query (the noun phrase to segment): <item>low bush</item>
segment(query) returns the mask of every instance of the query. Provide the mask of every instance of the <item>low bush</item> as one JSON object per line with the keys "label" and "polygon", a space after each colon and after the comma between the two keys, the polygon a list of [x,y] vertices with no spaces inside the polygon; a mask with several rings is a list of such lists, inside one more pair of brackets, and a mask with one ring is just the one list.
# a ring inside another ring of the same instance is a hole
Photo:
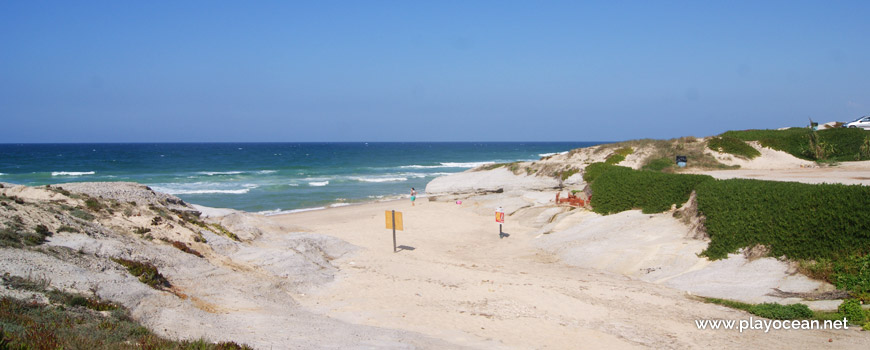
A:
{"label": "low bush", "polygon": [[847,299],[842,302],[838,307],[838,313],[843,315],[847,319],[849,323],[859,325],[863,325],[867,320],[867,316],[865,312],[862,308],[858,300],[854,299]]}
{"label": "low bush", "polygon": [[475,170],[479,171],[488,170],[492,170],[509,165],[511,163],[492,163],[494,164],[490,164],[482,165]]}
{"label": "low bush", "polygon": [[703,254],[714,259],[723,258],[740,248],[761,245],[770,247],[772,256],[785,256],[792,259],[817,259],[822,258],[839,259],[866,251],[870,245],[870,212],[866,208],[870,207],[870,187],[833,184],[810,185],[802,183],[733,179],[702,182],[697,188],[699,210],[706,218],[705,225],[712,241]]}
{"label": "low bush", "polygon": [[610,155],[605,159],[605,163],[614,165],[619,163],[623,161],[626,157],[634,152],[633,147],[623,147],[616,150]]}
{"label": "low bush", "polygon": [[57,230],[57,232],[67,232],[76,233],[80,232],[80,230],[74,227],[66,225],[61,225]]}
{"label": "low bush", "polygon": [[186,253],[202,258],[203,256],[202,254],[195,250],[191,248],[182,242],[177,241],[173,241],[172,243],[173,247],[174,247]]}
{"label": "low bush", "polygon": [[227,229],[221,225],[217,223],[213,223],[215,224],[211,224],[211,227],[219,233],[222,234],[235,241],[241,241],[239,237],[235,234]]}
{"label": "low bush", "polygon": [[825,319],[836,320],[842,320],[843,316],[841,313],[813,312],[806,304],[797,304],[783,305],[775,303],[751,304],[731,300],[715,298],[701,298],[706,302],[746,311],[752,314],[765,318],[783,320],[808,319],[827,320]]}
{"label": "low bush", "polygon": [[601,172],[593,177],[594,181],[590,185],[593,192],[591,203],[594,211],[605,215],[632,209],[641,209],[645,213],[653,213],[662,212],[670,209],[672,205],[679,207],[688,200],[690,194],[699,183],[712,180],[712,177],[704,175],[691,175],[671,174],[648,171],[638,171],[623,167],[611,166],[594,170]]}
{"label": "low bush", "polygon": [[[870,154],[863,153],[861,148],[865,141],[870,136],[870,132],[859,128],[837,128],[814,131],[807,128],[792,128],[784,130],[755,130],[729,131],[719,135],[723,137],[731,137],[745,141],[759,141],[762,146],[786,152],[796,157],[809,160],[830,161],[842,161],[865,160],[870,159]],[[815,138],[815,145],[809,144]]]}
{"label": "low bush", "polygon": [[854,296],[865,301],[870,302],[870,253],[863,256],[859,253],[838,259],[830,264],[832,267],[832,272],[828,280],[839,288],[851,291]]}
{"label": "low bush", "polygon": [[611,165],[601,162],[596,162],[598,163],[593,163],[585,167],[584,171],[583,176],[584,181],[591,184],[596,179],[603,173],[616,165]]}
{"label": "low bush", "polygon": [[786,320],[801,319],[806,319],[813,318],[814,314],[806,304],[799,304],[783,305],[775,303],[764,303],[752,306],[748,311],[753,314],[770,319]]}
{"label": "low bush", "polygon": [[32,231],[27,229],[19,217],[4,223],[4,227],[0,231],[0,247],[7,247],[20,248],[26,246],[33,246],[40,245],[46,242],[47,237],[51,236],[52,234],[45,225],[37,225]]}
{"label": "low bush", "polygon": [[92,211],[100,211],[104,206],[104,205],[94,198],[87,198],[85,201],[86,208]]}
{"label": "low bush", "polygon": [[770,249],[769,255],[802,261],[801,270],[810,276],[826,280],[862,299],[870,299],[870,209],[870,187],[857,185],[823,184],[816,185],[799,183],[739,179],[715,180],[708,176],[683,174],[672,174],[643,171],[601,163],[588,165],[584,177],[593,189],[592,206],[594,211],[605,215],[632,209],[642,209],[644,213],[662,212],[686,202],[691,192],[696,191],[699,211],[705,218],[705,227],[711,241],[702,254],[714,260],[724,258],[740,249],[761,245]]}
{"label": "low bush", "polygon": [[174,341],[161,338],[153,334],[146,328],[132,320],[127,310],[122,308],[113,309],[110,313],[100,313],[85,308],[68,305],[42,304],[29,300],[21,300],[2,296],[0,300],[0,349],[20,350],[41,349],[93,349],[97,350],[126,349],[242,350],[252,348],[232,342],[212,343],[203,340],[189,341]]}
{"label": "low bush", "polygon": [[721,137],[715,137],[710,139],[707,145],[710,149],[718,152],[731,154],[740,157],[751,159],[761,155],[761,153],[757,150],[743,141],[734,137],[728,136],[723,136]]}
{"label": "low bush", "polygon": [[662,158],[652,159],[646,164],[641,168],[644,170],[659,171],[659,172],[675,167],[675,158],[664,157]]}
{"label": "low bush", "polygon": [[119,258],[113,258],[112,260],[123,266],[134,276],[138,277],[141,282],[146,284],[155,289],[169,288],[171,285],[167,279],[162,275],[154,265],[146,262],[140,262]]}
{"label": "low bush", "polygon": [[70,212],[70,216],[71,215],[77,218],[87,221],[91,221],[95,219],[95,216],[83,210],[77,208],[73,208]]}
{"label": "low bush", "polygon": [[561,172],[560,175],[562,181],[566,180],[567,179],[580,171],[578,170],[580,169],[572,168]]}

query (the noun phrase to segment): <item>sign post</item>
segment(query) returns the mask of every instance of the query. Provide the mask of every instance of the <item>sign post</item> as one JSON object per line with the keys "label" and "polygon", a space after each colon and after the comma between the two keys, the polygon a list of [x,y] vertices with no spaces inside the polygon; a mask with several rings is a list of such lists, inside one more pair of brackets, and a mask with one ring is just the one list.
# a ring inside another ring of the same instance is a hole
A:
{"label": "sign post", "polygon": [[393,237],[393,241],[394,253],[397,252],[396,237],[396,230],[403,230],[403,222],[402,213],[393,210],[389,211],[385,211],[385,220],[387,229],[392,229]]}
{"label": "sign post", "polygon": [[500,239],[504,237],[502,230],[502,225],[504,222],[504,210],[503,208],[499,206],[496,210],[495,215],[496,222],[500,223],[499,224],[499,235]]}

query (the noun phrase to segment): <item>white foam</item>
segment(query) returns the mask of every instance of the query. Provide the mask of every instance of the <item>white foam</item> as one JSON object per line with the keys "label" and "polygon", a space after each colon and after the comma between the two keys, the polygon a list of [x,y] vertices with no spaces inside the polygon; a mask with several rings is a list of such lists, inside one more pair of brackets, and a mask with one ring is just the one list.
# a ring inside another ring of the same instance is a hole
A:
{"label": "white foam", "polygon": [[496,162],[488,161],[486,162],[460,162],[456,163],[454,162],[440,163],[445,167],[468,168],[472,168],[484,165],[493,164]]}
{"label": "white foam", "polygon": [[430,166],[418,165],[407,165],[405,166],[401,166],[398,168],[402,168],[421,169],[427,169],[442,168],[445,166],[439,165]]}
{"label": "white foam", "polygon": [[424,169],[445,168],[472,168],[484,165],[493,164],[496,162],[490,161],[484,162],[441,162],[440,165],[411,165],[401,166],[398,168]]}
{"label": "white foam", "polygon": [[207,175],[207,176],[224,175],[236,175],[244,173],[243,171],[225,171],[221,172],[219,171],[217,172],[198,172],[198,174]]}
{"label": "white foam", "polygon": [[294,187],[298,187],[299,185],[300,184],[296,184],[290,183],[292,184],[288,184],[288,186]]}
{"label": "white foam", "polygon": [[328,206],[331,208],[333,208],[347,206],[352,205],[349,203],[335,203]]}
{"label": "white foam", "polygon": [[8,175],[6,173],[0,173],[0,176]]}
{"label": "white foam", "polygon": [[312,208],[306,208],[290,210],[285,211],[280,209],[270,210],[258,212],[260,214],[267,216],[272,216],[276,215],[289,214],[303,212],[319,210],[323,210],[327,207],[316,207]]}
{"label": "white foam", "polygon": [[428,176],[431,176],[431,174],[425,173],[400,173],[402,174],[398,174],[398,176],[406,177],[419,178],[424,178]]}
{"label": "white foam", "polygon": [[51,176],[75,176],[90,175],[94,175],[96,171],[80,172],[71,172],[61,171],[59,172],[53,172],[52,171]]}
{"label": "white foam", "polygon": [[538,154],[538,156],[543,157],[547,157],[555,155],[563,155],[568,153],[568,151],[566,151],[562,152],[546,153]]}
{"label": "white foam", "polygon": [[329,184],[329,181],[324,181],[320,182],[309,182],[309,186],[316,187],[320,187],[325,186]]}
{"label": "white foam", "polygon": [[241,189],[235,190],[222,190],[214,189],[194,190],[176,189],[164,188],[153,186],[155,187],[151,187],[156,191],[174,195],[185,194],[244,194],[249,192],[250,188]]}
{"label": "white foam", "polygon": [[193,183],[164,184],[152,186],[155,191],[176,195],[191,194],[243,194],[248,193],[252,189],[258,188],[259,186],[255,184],[241,184],[242,188],[238,188],[238,185],[234,184],[207,182],[197,182]]}
{"label": "white foam", "polygon": [[275,173],[278,171],[276,170],[263,170],[255,172],[258,174],[270,174]]}
{"label": "white foam", "polygon": [[362,182],[370,182],[374,183],[391,182],[400,182],[409,180],[407,177],[351,177],[350,179]]}

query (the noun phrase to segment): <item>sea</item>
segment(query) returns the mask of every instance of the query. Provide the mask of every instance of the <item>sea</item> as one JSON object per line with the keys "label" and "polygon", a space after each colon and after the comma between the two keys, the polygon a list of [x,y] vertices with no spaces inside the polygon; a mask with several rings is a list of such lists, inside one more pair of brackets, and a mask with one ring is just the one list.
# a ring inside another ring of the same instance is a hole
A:
{"label": "sea", "polygon": [[219,208],[230,208],[269,215],[407,197],[412,187],[424,196],[426,184],[438,176],[464,171],[484,164],[538,160],[542,157],[604,142],[426,142],[404,143],[356,142],[352,143],[174,143],[80,144],[0,144],[0,182],[29,185],[61,184],[70,182],[125,181],[141,183],[155,190],[177,196],[190,203]]}

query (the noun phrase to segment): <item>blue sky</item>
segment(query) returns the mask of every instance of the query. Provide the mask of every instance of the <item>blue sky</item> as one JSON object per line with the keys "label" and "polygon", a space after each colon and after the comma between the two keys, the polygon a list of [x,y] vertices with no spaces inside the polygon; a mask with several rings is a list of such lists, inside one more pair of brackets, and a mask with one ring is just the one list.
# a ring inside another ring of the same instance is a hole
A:
{"label": "blue sky", "polygon": [[452,141],[592,141],[713,135],[732,129],[804,126],[810,117],[817,121],[850,120],[870,113],[870,1],[684,1],[563,1],[252,1],[98,1],[2,1],[0,9],[0,143],[16,142]]}

